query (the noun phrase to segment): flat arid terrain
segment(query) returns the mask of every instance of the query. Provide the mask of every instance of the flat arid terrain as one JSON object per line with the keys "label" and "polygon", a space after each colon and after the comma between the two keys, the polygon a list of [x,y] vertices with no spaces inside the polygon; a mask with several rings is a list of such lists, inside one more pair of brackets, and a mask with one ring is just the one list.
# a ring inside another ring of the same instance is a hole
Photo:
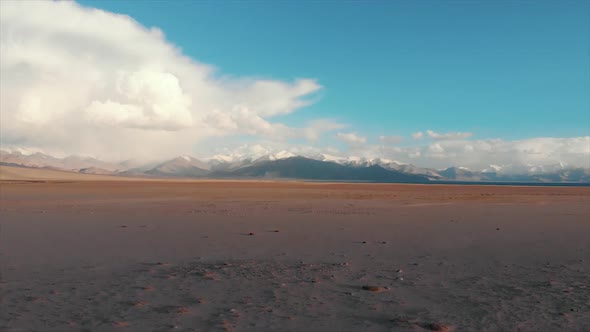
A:
{"label": "flat arid terrain", "polygon": [[319,183],[301,182],[144,180],[6,167],[0,168],[0,331],[11,331],[590,331],[590,187],[533,187]]}

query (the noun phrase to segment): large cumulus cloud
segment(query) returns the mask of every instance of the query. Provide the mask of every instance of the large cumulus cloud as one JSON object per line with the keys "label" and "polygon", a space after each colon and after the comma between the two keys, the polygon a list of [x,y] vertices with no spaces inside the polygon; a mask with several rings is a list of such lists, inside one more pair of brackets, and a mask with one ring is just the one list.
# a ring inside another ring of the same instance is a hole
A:
{"label": "large cumulus cloud", "polygon": [[207,137],[236,134],[268,136],[280,133],[285,137],[317,135],[313,128],[293,128],[272,121],[273,116],[287,114],[311,103],[310,95],[323,88],[313,79],[283,81],[220,76],[214,67],[192,60],[167,40],[158,28],[146,28],[127,16],[84,7],[72,2],[1,1],[0,26],[1,113],[0,132],[2,144],[25,146],[60,153],[91,153],[106,159],[164,157],[191,151],[195,142]]}

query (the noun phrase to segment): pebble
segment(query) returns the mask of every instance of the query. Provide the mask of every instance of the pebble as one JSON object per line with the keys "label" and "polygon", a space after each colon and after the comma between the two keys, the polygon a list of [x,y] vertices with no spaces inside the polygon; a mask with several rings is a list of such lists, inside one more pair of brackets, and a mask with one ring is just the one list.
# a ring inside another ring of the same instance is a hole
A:
{"label": "pebble", "polygon": [[361,289],[373,292],[377,292],[383,290],[383,288],[376,286],[366,285],[361,287],[363,288]]}
{"label": "pebble", "polygon": [[434,322],[435,323],[431,323],[426,326],[429,329],[433,331],[451,331],[450,327],[447,326],[443,324]]}

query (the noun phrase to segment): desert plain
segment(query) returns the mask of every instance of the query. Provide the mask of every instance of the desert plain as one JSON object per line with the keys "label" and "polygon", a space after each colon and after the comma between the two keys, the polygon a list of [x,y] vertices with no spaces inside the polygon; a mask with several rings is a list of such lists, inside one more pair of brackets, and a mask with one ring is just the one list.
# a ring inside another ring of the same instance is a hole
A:
{"label": "desert plain", "polygon": [[83,175],[3,166],[0,171],[0,330],[5,331],[590,331],[590,187],[546,187],[321,183],[293,181],[236,181],[152,180]]}

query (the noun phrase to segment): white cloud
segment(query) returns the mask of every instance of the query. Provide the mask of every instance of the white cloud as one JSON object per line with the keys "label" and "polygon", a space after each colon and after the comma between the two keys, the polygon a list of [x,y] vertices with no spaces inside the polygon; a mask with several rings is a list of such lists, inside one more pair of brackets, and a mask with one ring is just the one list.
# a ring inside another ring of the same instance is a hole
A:
{"label": "white cloud", "polygon": [[419,139],[423,138],[423,133],[421,132],[416,132],[412,134],[412,137],[415,139]]}
{"label": "white cloud", "polygon": [[91,153],[101,158],[114,159],[131,157],[140,158],[157,158],[190,152],[195,143],[207,137],[240,134],[260,136],[274,136],[277,140],[295,137],[316,138],[324,131],[339,129],[340,124],[328,122],[307,128],[293,128],[271,121],[271,117],[290,113],[313,102],[310,98],[323,87],[311,78],[288,81],[221,76],[212,66],[200,63],[182,54],[180,50],[166,40],[162,31],[156,28],[146,28],[127,16],[84,7],[69,1],[60,2],[2,1],[0,5],[0,87],[0,137],[3,144],[18,145],[47,150],[60,150],[64,153]]}
{"label": "white cloud", "polygon": [[476,170],[488,169],[491,165],[511,165],[512,170],[524,169],[530,166],[544,166],[560,164],[564,164],[575,167],[590,168],[590,136],[583,137],[559,138],[544,137],[509,141],[498,139],[472,140],[440,140],[427,145],[415,147],[399,147],[395,149],[388,148],[366,147],[361,151],[370,156],[378,155],[385,158],[398,160],[424,167],[445,168],[451,166],[464,166]]}
{"label": "white cloud", "polygon": [[379,140],[384,144],[397,144],[403,141],[403,137],[399,136],[379,136]]}
{"label": "white cloud", "polygon": [[347,127],[347,125],[337,122],[333,120],[325,119],[318,119],[312,121],[308,123],[306,127],[300,129],[301,135],[305,138],[311,141],[315,141],[319,139],[321,133],[326,132],[342,129]]}
{"label": "white cloud", "polygon": [[356,133],[342,133],[340,132],[336,134],[336,138],[345,143],[351,146],[357,146],[365,144],[367,140],[366,137],[360,136]]}
{"label": "white cloud", "polygon": [[472,136],[472,133],[466,132],[457,132],[441,133],[437,133],[431,130],[427,130],[427,135],[431,138],[437,140],[458,140],[467,138]]}

